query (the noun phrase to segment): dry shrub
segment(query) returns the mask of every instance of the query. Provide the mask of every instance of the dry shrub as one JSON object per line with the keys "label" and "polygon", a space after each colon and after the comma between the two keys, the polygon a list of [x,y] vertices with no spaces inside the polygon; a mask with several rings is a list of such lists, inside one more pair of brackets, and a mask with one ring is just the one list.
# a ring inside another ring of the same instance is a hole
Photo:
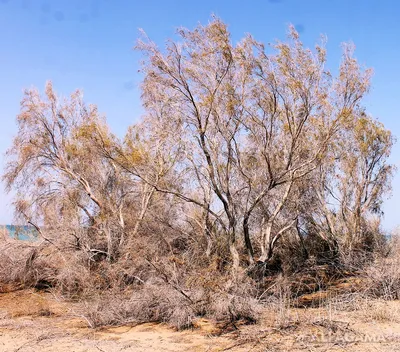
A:
{"label": "dry shrub", "polygon": [[[134,290],[119,291],[111,290],[96,297],[96,299],[87,301],[83,314],[91,327],[110,325],[119,325],[128,323],[157,322],[165,322],[178,329],[190,328],[199,317],[205,317],[219,321],[230,323],[240,320],[247,322],[255,322],[259,315],[261,306],[252,296],[254,292],[253,286],[249,284],[248,279],[242,275],[240,280],[235,283],[215,274],[215,278],[221,282],[213,283],[209,281],[199,280],[197,285],[183,287],[178,281],[167,281],[163,278],[155,276],[146,283]],[[185,281],[192,282],[188,276]]]}
{"label": "dry shrub", "polygon": [[364,295],[363,292],[358,291],[356,292],[350,292],[337,294],[332,296],[327,303],[330,307],[334,307],[335,311],[346,312],[350,312],[361,311],[364,309],[366,302],[370,302],[370,298]]}
{"label": "dry shrub", "polygon": [[276,274],[272,276],[265,277],[262,281],[260,280],[258,284],[258,294],[259,298],[265,301],[269,301],[273,297],[280,299],[284,292],[287,297],[291,299],[293,303],[300,297],[328,289],[331,286],[340,279],[341,279],[347,275],[340,266],[330,265],[318,265],[314,262],[310,260],[305,262],[305,266],[297,269],[298,271],[289,275],[285,273]]}
{"label": "dry shrub", "polygon": [[77,252],[59,251],[53,246],[45,242],[33,242],[16,240],[6,237],[1,241],[0,250],[0,261],[2,264],[0,267],[0,287],[3,291],[7,290],[18,289],[33,287],[40,290],[47,290],[51,289],[68,298],[80,297],[88,295],[88,291],[92,292],[96,288],[95,281],[96,276],[91,274],[84,255]]}
{"label": "dry shrub", "polygon": [[162,283],[156,284],[148,284],[144,285],[143,289],[133,295],[131,299],[131,307],[132,311],[135,315],[135,319],[140,322],[152,321],[159,322],[166,322],[179,329],[191,327],[195,317],[195,309],[194,302],[192,301],[178,290],[169,285]]}
{"label": "dry shrub", "polygon": [[221,270],[220,264],[218,260],[210,261],[210,265],[200,270],[195,271],[188,276],[186,282],[190,290],[195,293],[196,311],[198,315],[203,315],[215,320],[233,322],[239,320],[243,320],[247,322],[254,322],[258,320],[261,305],[256,298],[257,294],[256,283],[243,271],[239,271],[234,279],[230,274],[232,273]]}
{"label": "dry shrub", "polygon": [[84,301],[80,312],[81,316],[85,318],[91,328],[108,325],[117,325],[125,323],[128,323],[128,313],[129,299],[124,299],[119,295],[113,295],[110,293],[104,293],[104,294],[91,300]]}
{"label": "dry shrub", "polygon": [[391,302],[379,300],[374,300],[372,301],[367,301],[363,310],[361,310],[361,314],[365,321],[369,322],[371,321],[382,322],[400,322],[400,311],[398,306],[394,307],[394,306],[387,304]]}
{"label": "dry shrub", "polygon": [[54,279],[53,291],[65,298],[68,299],[76,300],[87,297],[91,297],[96,293],[95,276],[90,271],[88,267],[81,262],[78,258],[71,256],[63,267],[58,269]]}
{"label": "dry shrub", "polygon": [[355,292],[353,293],[342,294],[334,297],[327,303],[326,308],[328,310],[335,313],[340,312],[346,312],[346,314],[352,313],[357,319],[361,319],[366,322],[376,321],[377,322],[400,322],[400,308],[397,301],[389,301],[378,298],[379,299],[372,298],[363,292]]}
{"label": "dry shrub", "polygon": [[250,287],[236,285],[225,292],[216,293],[213,295],[209,296],[210,299],[206,308],[206,316],[214,319],[220,321],[234,322],[240,320],[252,323],[257,321],[259,317],[261,309],[261,306],[254,297],[251,296],[248,291]]}
{"label": "dry shrub", "polygon": [[40,268],[36,268],[33,264],[37,257],[39,249],[38,245],[31,243],[10,239],[8,236],[4,235],[0,239],[1,242],[0,247],[0,260],[1,264],[0,269],[0,291],[3,291],[7,289],[12,289],[21,288],[29,286],[34,286],[41,278],[39,271]]}
{"label": "dry shrub", "polygon": [[85,290],[91,284],[90,275],[80,260],[76,255],[69,253],[63,253],[57,250],[52,246],[42,242],[38,243],[8,239],[3,239],[0,249],[0,260],[2,264],[0,267],[0,285],[15,289],[22,288],[33,287],[37,289],[54,289],[68,297],[76,296]]}
{"label": "dry shrub", "polygon": [[400,241],[397,235],[390,240],[389,247],[389,251],[387,257],[378,257],[370,266],[366,268],[364,273],[365,279],[365,289],[366,293],[374,297],[386,300],[393,300],[400,299]]}
{"label": "dry shrub", "polygon": [[264,299],[266,306],[269,312],[273,314],[273,325],[280,329],[285,329],[297,323],[297,322],[293,317],[291,313],[292,299],[291,294],[290,287],[286,278],[281,275],[279,275],[276,279],[275,283],[271,290],[272,295],[271,295]]}
{"label": "dry shrub", "polygon": [[160,284],[158,285],[146,284],[141,290],[133,292],[109,291],[97,297],[93,300],[87,301],[84,306],[83,314],[91,327],[95,327],[109,325],[118,325],[130,323],[157,322],[166,322],[179,329],[190,327],[195,319],[194,311],[187,299],[174,290],[167,286]]}
{"label": "dry shrub", "polygon": [[366,271],[366,278],[365,283],[367,292],[373,296],[382,298],[386,300],[394,300],[400,298],[400,279],[399,262],[394,262],[391,260],[381,260],[368,268]]}

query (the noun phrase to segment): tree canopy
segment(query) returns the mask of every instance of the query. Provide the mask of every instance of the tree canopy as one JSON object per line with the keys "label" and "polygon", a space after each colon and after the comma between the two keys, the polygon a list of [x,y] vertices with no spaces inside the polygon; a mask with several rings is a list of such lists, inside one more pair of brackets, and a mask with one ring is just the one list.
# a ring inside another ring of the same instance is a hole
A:
{"label": "tree canopy", "polygon": [[144,35],[137,45],[144,57],[142,68],[144,76],[141,88],[145,114],[140,122],[130,127],[122,140],[114,136],[95,106],[86,105],[79,90],[64,100],[58,96],[49,81],[43,97],[34,88],[25,92],[17,119],[18,132],[8,153],[8,163],[3,177],[9,189],[16,190],[15,205],[17,214],[39,231],[44,240],[59,247],[82,251],[92,260],[101,257],[113,262],[127,256],[154,256],[160,243],[171,252],[175,243],[187,243],[201,250],[201,255],[223,257],[230,265],[235,276],[240,267],[252,267],[255,262],[269,263],[283,245],[303,246],[306,238],[316,237],[337,254],[374,244],[370,234],[376,232],[383,199],[389,190],[393,167],[387,162],[394,139],[380,122],[368,115],[362,101],[370,87],[371,70],[363,69],[354,57],[352,45],[344,45],[342,60],[336,77],[326,67],[327,55],[323,40],[312,49],[304,47],[294,27],[290,27],[287,42],[277,42],[267,47],[249,35],[234,45],[226,24],[215,17],[208,25],[198,25],[194,30],[178,29],[179,41],[169,41],[162,50]]}

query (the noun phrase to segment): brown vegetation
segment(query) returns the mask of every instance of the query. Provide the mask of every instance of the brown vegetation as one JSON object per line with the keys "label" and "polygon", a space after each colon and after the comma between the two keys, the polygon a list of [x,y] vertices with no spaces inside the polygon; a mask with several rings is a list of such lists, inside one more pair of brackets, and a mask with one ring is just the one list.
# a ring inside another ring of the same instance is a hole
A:
{"label": "brown vegetation", "polygon": [[313,50],[304,48],[295,30],[290,28],[288,42],[278,42],[268,49],[249,35],[233,46],[226,24],[214,18],[209,24],[192,30],[180,29],[181,42],[169,42],[164,52],[145,37],[136,47],[144,53],[142,97],[146,113],[141,122],[130,127],[122,140],[112,134],[95,106],[85,104],[79,91],[64,99],[56,94],[51,83],[47,83],[44,97],[35,88],[25,92],[17,119],[18,133],[8,153],[8,162],[3,179],[16,194],[14,203],[18,220],[35,227],[39,235],[39,241],[27,242],[3,239],[0,250],[0,283],[2,291],[25,287],[50,290],[60,296],[86,304],[82,314],[91,327],[137,322],[168,322],[178,328],[191,327],[201,317],[213,319],[235,328],[237,321],[252,323],[258,320],[262,306],[278,306],[284,322],[287,308],[298,303],[300,296],[326,290],[338,281],[367,271],[364,294],[391,300],[399,297],[400,281],[395,262],[380,229],[381,203],[389,189],[393,167],[387,163],[393,140],[390,132],[366,113],[361,101],[369,89],[370,70],[363,70],[353,56],[353,47],[345,45],[337,78],[325,68],[326,54],[323,41]]}

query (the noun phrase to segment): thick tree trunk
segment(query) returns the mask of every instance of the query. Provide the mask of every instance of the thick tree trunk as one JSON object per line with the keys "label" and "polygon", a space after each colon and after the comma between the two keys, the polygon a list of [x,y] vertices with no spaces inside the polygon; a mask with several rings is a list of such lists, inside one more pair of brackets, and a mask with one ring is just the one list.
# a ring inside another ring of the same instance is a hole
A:
{"label": "thick tree trunk", "polygon": [[235,228],[232,223],[231,224],[228,235],[229,237],[229,248],[231,256],[232,262],[232,274],[234,279],[238,278],[237,277],[240,265],[240,258],[236,245],[236,233]]}
{"label": "thick tree trunk", "polygon": [[240,259],[239,254],[237,250],[235,242],[231,242],[229,247],[232,260],[232,274],[234,279],[236,279],[238,275],[240,264]]}
{"label": "thick tree trunk", "polygon": [[282,235],[284,233],[292,227],[297,222],[297,218],[288,224],[280,229],[279,232],[272,236],[272,224],[273,224],[271,220],[268,221],[264,229],[263,228],[262,241],[261,255],[259,261],[263,262],[268,261],[272,258],[276,244]]}
{"label": "thick tree trunk", "polygon": [[271,240],[272,224],[270,221],[267,221],[266,225],[263,227],[262,232],[261,257],[260,255],[259,261],[264,262],[268,259],[271,254],[270,245]]}
{"label": "thick tree trunk", "polygon": [[249,215],[246,214],[244,219],[243,222],[243,230],[246,248],[248,256],[249,263],[251,266],[254,262],[254,253],[250,237],[249,230]]}

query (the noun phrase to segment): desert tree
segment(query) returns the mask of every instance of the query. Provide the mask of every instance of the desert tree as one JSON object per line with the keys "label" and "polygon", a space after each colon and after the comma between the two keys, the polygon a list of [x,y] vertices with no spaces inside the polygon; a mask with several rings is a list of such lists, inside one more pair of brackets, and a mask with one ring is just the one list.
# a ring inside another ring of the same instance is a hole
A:
{"label": "desert tree", "polygon": [[[291,27],[290,34],[291,43],[279,43],[274,46],[279,52],[275,55],[265,55],[263,46],[255,44],[260,53],[256,59],[255,74],[258,86],[255,93],[262,92],[253,106],[262,110],[264,121],[257,125],[264,128],[263,133],[255,134],[258,140],[251,157],[257,155],[258,146],[262,146],[262,169],[269,171],[261,179],[272,185],[283,183],[285,191],[279,197],[265,198],[269,204],[275,204],[262,220],[262,259],[271,258],[273,248],[280,236],[298,222],[298,214],[294,213],[281,228],[273,229],[275,220],[283,208],[286,201],[291,195],[291,190],[296,183],[300,185],[311,181],[316,170],[327,167],[327,161],[344,133],[355,127],[348,124],[362,109],[362,99],[369,89],[370,70],[363,70],[354,58],[352,45],[344,45],[343,57],[338,77],[334,77],[325,67],[326,53],[323,44],[316,46],[315,53],[303,47],[296,32]],[[255,199],[261,201],[265,192],[261,192]],[[267,193],[271,191],[271,187],[265,189]],[[302,189],[308,189],[303,184]],[[250,206],[250,211],[254,208]],[[277,204],[276,199],[280,200]]]}
{"label": "desert tree", "polygon": [[[279,42],[272,46],[274,53],[267,55],[265,47],[249,35],[234,46],[226,26],[220,19],[214,19],[206,26],[198,26],[195,30],[180,29],[181,42],[168,42],[165,53],[148,39],[139,43],[138,47],[146,56],[144,63],[143,101],[148,110],[161,109],[164,114],[158,114],[158,121],[162,121],[162,130],[180,145],[176,168],[191,178],[181,190],[163,189],[185,201],[201,208],[219,227],[228,241],[234,270],[238,269],[240,261],[237,245],[238,234],[242,234],[250,263],[253,263],[254,253],[259,253],[259,261],[268,261],[279,238],[299,221],[296,212],[284,221],[278,219],[292,193],[296,183],[304,182],[321,164],[338,134],[344,129],[349,118],[359,106],[363,95],[367,92],[370,73],[361,69],[346,46],[339,76],[335,79],[325,67],[326,55],[323,43],[312,50],[304,48],[294,28],[290,28],[288,43]],[[264,210],[259,222],[252,218],[254,212],[262,206]],[[258,249],[253,248],[254,237],[261,233]]]}
{"label": "desert tree", "polygon": [[310,224],[328,245],[336,251],[342,249],[350,250],[355,245],[360,245],[365,242],[368,229],[368,219],[373,213],[379,218],[381,214],[381,202],[390,189],[390,181],[395,168],[388,161],[393,142],[393,136],[381,123],[368,116],[362,103],[362,99],[369,90],[372,71],[366,69],[362,75],[362,70],[353,55],[355,46],[349,45],[344,46],[342,63],[339,70],[339,75],[335,83],[335,99],[336,103],[333,107],[342,117],[342,124],[331,143],[323,161],[315,174],[313,191],[317,204],[313,214],[309,213]]}
{"label": "desert tree", "polygon": [[[182,29],[179,33],[185,41],[181,44],[169,42],[166,55],[162,54],[152,42],[139,42],[139,48],[147,55],[148,59],[144,66],[145,76],[143,84],[143,97],[145,105],[148,109],[154,109],[154,105],[161,101],[169,102],[163,106],[170,113],[164,114],[163,128],[168,131],[171,139],[179,136],[182,147],[180,153],[184,155],[178,167],[180,172],[184,172],[190,180],[182,190],[171,190],[177,197],[203,208],[218,221],[227,238],[232,257],[234,270],[239,267],[239,256],[236,246],[236,233],[238,224],[237,205],[234,199],[238,196],[236,187],[238,182],[234,168],[234,140],[243,128],[239,120],[244,109],[237,110],[236,96],[243,96],[244,91],[235,81],[246,81],[246,75],[235,69],[234,51],[225,25],[217,21],[205,27],[199,27],[194,31]],[[211,187],[212,197],[207,197],[207,192]]]}
{"label": "desert tree", "polygon": [[[175,202],[171,202],[171,195],[162,191],[166,188],[172,189],[172,187],[179,190],[182,180],[174,170],[179,154],[179,143],[165,138],[166,133],[162,131],[162,126],[158,126],[157,117],[150,124],[150,118],[147,116],[140,122],[129,127],[124,139],[118,143],[117,142],[107,155],[108,159],[121,170],[121,174],[128,180],[131,186],[129,191],[130,195],[128,199],[136,199],[135,211],[133,215],[133,220],[129,236],[128,247],[132,248],[132,243],[144,225],[144,221],[149,222],[157,221],[157,214],[151,211],[158,212],[158,216],[164,214],[168,209],[180,206]],[[155,112],[147,112],[150,115]]]}
{"label": "desert tree", "polygon": [[[85,245],[87,252],[95,255],[102,253],[109,259],[116,255],[124,233],[123,204],[126,184],[122,180],[116,167],[106,157],[115,142],[115,137],[110,133],[106,124],[94,105],[85,105],[81,91],[75,91],[67,100],[57,96],[49,81],[43,98],[36,89],[26,90],[21,105],[21,112],[17,117],[18,131],[12,146],[7,152],[8,162],[4,176],[8,189],[14,188],[17,193],[15,200],[16,211],[24,220],[35,227],[46,240],[54,242],[46,233],[52,232],[55,236],[68,238],[72,236],[77,247]],[[89,233],[86,243],[82,243],[79,233]]]}
{"label": "desert tree", "polygon": [[325,58],[325,50],[322,44],[317,46],[315,53],[303,47],[295,30],[291,26],[289,34],[289,43],[279,42],[272,47],[277,53],[267,54],[264,46],[250,37],[247,40],[249,49],[242,59],[244,64],[251,65],[250,93],[246,107],[246,114],[243,123],[246,129],[247,148],[241,154],[240,173],[244,176],[246,193],[243,220],[243,231],[249,253],[252,257],[252,249],[249,231],[249,223],[254,210],[262,204],[264,209],[262,218],[258,225],[261,229],[261,238],[259,251],[261,255],[258,260],[262,262],[271,259],[275,245],[282,234],[293,228],[297,221],[297,212],[283,220],[277,221],[293,191],[295,183],[303,179],[316,168],[325,152],[329,142],[332,138],[340,121],[340,117],[331,113],[329,94],[332,83],[330,74],[324,70]]}
{"label": "desert tree", "polygon": [[336,148],[332,150],[334,154],[319,170],[316,190],[322,214],[320,221],[320,233],[327,236],[326,240],[335,241],[336,246],[341,246],[342,250],[351,252],[352,248],[371,245],[369,237],[371,225],[375,216],[379,218],[382,214],[381,206],[384,198],[390,190],[390,180],[393,174],[394,168],[388,161],[393,141],[392,135],[384,126],[361,111],[360,115],[354,117],[349,126],[337,140]]}
{"label": "desert tree", "polygon": [[[201,234],[207,244],[206,255],[210,256],[214,242],[224,243],[229,251],[234,275],[242,263],[269,262],[283,236],[296,236],[301,240],[299,228],[303,226],[303,233],[312,228],[333,248],[343,236],[351,240],[361,238],[367,213],[376,212],[389,183],[392,167],[386,162],[393,141],[390,133],[365,114],[362,101],[369,88],[371,72],[360,67],[353,55],[353,48],[345,44],[338,74],[336,78],[327,70],[324,39],[312,50],[304,47],[295,29],[290,26],[287,41],[274,43],[268,48],[249,35],[234,45],[226,25],[215,17],[208,25],[178,30],[179,42],[169,41],[164,52],[145,36],[136,47],[144,53],[142,93],[145,116],[140,122],[130,127],[122,141],[110,132],[95,106],[85,105],[79,91],[64,100],[58,97],[49,82],[43,99],[36,90],[26,91],[17,121],[19,129],[12,148],[8,151],[9,161],[4,178],[9,188],[17,189],[16,210],[43,234],[61,218],[63,228],[74,236],[76,246],[82,248],[81,232],[87,234],[84,246],[88,252],[106,256],[110,260],[126,252],[134,252],[137,238],[159,225],[189,237],[194,233]],[[333,198],[338,204],[332,207]]]}

